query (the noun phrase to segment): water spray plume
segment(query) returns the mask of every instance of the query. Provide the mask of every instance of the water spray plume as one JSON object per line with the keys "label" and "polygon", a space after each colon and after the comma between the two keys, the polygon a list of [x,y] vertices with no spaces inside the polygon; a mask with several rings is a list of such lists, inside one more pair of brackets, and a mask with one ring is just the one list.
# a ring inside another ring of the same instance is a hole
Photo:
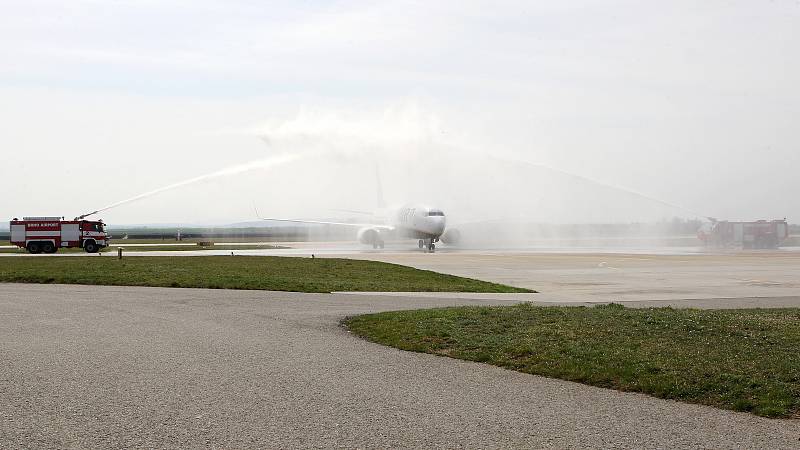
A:
{"label": "water spray plume", "polygon": [[[587,201],[593,207],[602,202],[588,200],[595,189],[580,187],[584,185],[607,188],[646,200],[648,205],[658,205],[688,212],[699,217],[706,216],[680,206],[632,190],[602,182],[559,169],[512,158],[499,157],[457,142],[439,132],[443,128],[438,120],[414,106],[358,117],[322,111],[302,113],[293,119],[269,123],[257,130],[257,136],[275,152],[271,157],[233,166],[175,183],[114,203],[82,216],[86,217],[170,190],[214,178],[232,175],[255,169],[269,168],[312,155],[322,157],[306,166],[328,187],[341,188],[340,196],[326,187],[327,201],[314,193],[316,204],[307,208],[338,206],[342,199],[360,198],[362,202],[382,197],[383,187],[379,181],[367,182],[361,179],[368,165],[383,163],[390,180],[403,179],[401,184],[390,185],[389,193],[403,201],[422,199],[447,203],[463,217],[496,215],[498,211],[519,211],[521,220],[522,205],[531,205],[530,193],[541,191],[550,199],[546,204],[525,210],[537,217],[558,222],[580,221],[587,217],[594,221],[621,219],[620,211],[612,210],[610,219],[608,208],[576,208],[576,201]],[[496,190],[470,189],[479,184],[480,177],[489,182]],[[364,204],[347,204],[348,213],[359,211]],[[623,214],[640,207],[617,201],[617,205],[625,205]],[[291,183],[291,179],[277,177],[264,182]],[[298,197],[312,195],[309,191],[293,190]],[[361,195],[365,189],[375,191],[372,195]],[[511,204],[516,195],[519,204]]]}
{"label": "water spray plume", "polygon": [[375,159],[379,156],[391,156],[396,161],[404,151],[406,160],[430,158],[431,153],[437,151],[446,155],[446,167],[450,167],[464,155],[470,154],[479,159],[487,158],[517,166],[521,164],[539,168],[566,178],[634,196],[652,203],[688,213],[698,217],[709,217],[690,209],[628,188],[607,183],[561,169],[518,159],[494,156],[488,152],[471,148],[462,142],[453,142],[438,131],[444,127],[438,118],[422,108],[415,102],[409,102],[396,107],[366,115],[356,116],[344,114],[339,111],[312,110],[303,112],[292,119],[279,122],[273,122],[261,129],[263,139],[271,143],[283,143],[283,147],[291,148],[298,144],[322,146],[326,154],[347,156],[354,160],[365,159]]}
{"label": "water spray plume", "polygon": [[545,165],[520,161],[516,161],[517,163],[521,162],[535,166],[541,167],[547,170],[558,173],[565,176],[584,181],[600,186],[606,187],[623,192],[634,195],[643,199],[671,208],[684,211],[696,216],[701,217],[714,221],[715,219],[682,206],[659,199],[631,189],[603,182],[597,180]]}
{"label": "water spray plume", "polygon": [[299,158],[302,154],[283,154],[274,157],[266,158],[225,168],[211,173],[195,177],[155,189],[118,202],[113,203],[97,210],[77,217],[78,220],[123,205],[149,197],[167,191],[199,182],[221,177],[233,175],[257,169],[263,169],[270,168],[293,161]]}

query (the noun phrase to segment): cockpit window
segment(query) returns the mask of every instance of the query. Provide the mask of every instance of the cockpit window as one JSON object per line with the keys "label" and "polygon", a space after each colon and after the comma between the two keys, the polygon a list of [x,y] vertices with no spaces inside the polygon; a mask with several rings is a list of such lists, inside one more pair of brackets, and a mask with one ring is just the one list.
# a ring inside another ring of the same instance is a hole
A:
{"label": "cockpit window", "polygon": [[444,216],[444,214],[442,211],[438,210],[432,210],[428,212],[428,216]]}

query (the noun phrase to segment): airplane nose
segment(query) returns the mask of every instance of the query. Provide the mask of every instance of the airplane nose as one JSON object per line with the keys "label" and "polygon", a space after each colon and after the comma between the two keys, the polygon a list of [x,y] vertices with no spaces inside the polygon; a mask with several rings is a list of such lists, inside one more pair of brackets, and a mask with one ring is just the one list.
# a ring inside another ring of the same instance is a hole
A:
{"label": "airplane nose", "polygon": [[441,235],[444,231],[445,230],[446,222],[445,217],[441,216],[439,217],[435,217],[433,223],[433,233]]}

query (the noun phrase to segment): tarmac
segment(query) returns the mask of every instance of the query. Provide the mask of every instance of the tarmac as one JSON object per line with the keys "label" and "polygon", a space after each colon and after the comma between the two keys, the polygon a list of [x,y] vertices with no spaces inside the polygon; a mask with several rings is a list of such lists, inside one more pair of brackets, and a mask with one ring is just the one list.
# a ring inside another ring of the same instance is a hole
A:
{"label": "tarmac", "polygon": [[[0,284],[0,406],[0,448],[332,448],[434,448],[799,448],[800,421],[764,419],[749,414],[675,402],[523,374],[486,365],[387,348],[355,338],[338,324],[344,316],[369,312],[466,304],[508,304],[519,300],[451,298],[126,287]],[[610,259],[611,266],[635,263]]]}
{"label": "tarmac", "polygon": [[653,306],[702,307],[800,307],[800,251],[757,251],[745,252],[668,254],[655,252],[647,253],[563,253],[472,251],[429,254],[416,252],[362,254],[359,258],[396,263],[424,269],[533,289],[540,293],[534,297],[538,302],[568,304],[647,302]]}

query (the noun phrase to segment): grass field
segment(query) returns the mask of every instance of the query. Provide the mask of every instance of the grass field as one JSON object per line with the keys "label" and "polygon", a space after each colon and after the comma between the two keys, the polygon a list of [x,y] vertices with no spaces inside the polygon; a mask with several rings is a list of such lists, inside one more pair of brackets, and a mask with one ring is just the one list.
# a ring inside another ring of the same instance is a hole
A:
{"label": "grass field", "polygon": [[179,243],[187,244],[185,243],[213,242],[218,244],[229,243],[256,243],[280,245],[285,241],[254,237],[225,237],[203,238],[188,238],[178,241],[173,238],[167,239],[139,239],[135,238],[127,239],[121,239],[112,237],[111,240],[112,245],[118,245],[123,246],[126,244],[160,244],[167,245]]}
{"label": "grass field", "polygon": [[225,244],[203,245],[161,245],[134,247],[127,247],[123,244],[113,244],[105,251],[116,252],[117,248],[122,248],[126,251],[140,252],[153,251],[186,251],[209,250],[253,250],[276,249],[285,249],[290,247],[266,244],[256,245],[241,245]]}
{"label": "grass field", "polygon": [[540,307],[525,304],[509,307],[464,307],[371,314],[345,319],[344,324],[355,333],[371,341],[407,350],[487,363],[523,372],[621,390],[645,393],[653,396],[754,413],[761,416],[800,418],[800,309],[701,310],[664,308],[650,309],[631,309],[616,305],[593,307]]}
{"label": "grass field", "polygon": [[[116,252],[117,248],[121,247],[126,251],[142,252],[153,251],[187,251],[210,250],[252,250],[275,249],[283,249],[290,248],[286,246],[267,244],[256,244],[244,245],[226,244],[200,245],[196,243],[193,245],[177,245],[173,242],[167,241],[164,244],[126,247],[126,243],[122,243],[112,242],[110,246],[102,250],[104,252]],[[14,248],[0,248],[0,253],[28,253],[24,249],[16,247]],[[60,248],[57,253],[82,253],[85,251],[80,248]],[[6,245],[11,245],[7,242]]]}
{"label": "grass field", "polygon": [[528,290],[386,263],[345,259],[243,256],[151,257],[142,256],[119,259],[111,257],[62,257],[41,256],[37,257],[0,257],[0,282],[51,283],[145,286],[250,289],[310,292],[356,291],[482,292],[531,292]]}

